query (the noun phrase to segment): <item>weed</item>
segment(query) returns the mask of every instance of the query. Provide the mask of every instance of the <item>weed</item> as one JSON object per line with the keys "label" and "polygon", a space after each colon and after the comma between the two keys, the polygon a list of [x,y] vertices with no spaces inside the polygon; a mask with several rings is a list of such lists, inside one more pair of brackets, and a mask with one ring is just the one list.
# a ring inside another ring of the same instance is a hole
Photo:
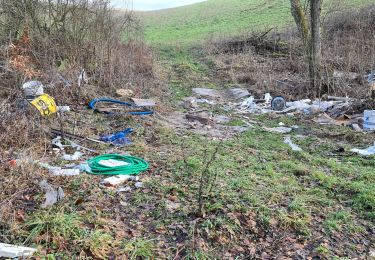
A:
{"label": "weed", "polygon": [[112,236],[104,231],[100,230],[95,230],[94,232],[89,235],[85,242],[85,246],[89,249],[94,256],[100,259],[106,259],[113,245],[113,240]]}
{"label": "weed", "polygon": [[124,246],[124,250],[129,256],[130,260],[135,260],[139,258],[144,259],[153,259],[154,257],[154,246],[152,240],[136,239],[133,240],[125,243]]}
{"label": "weed", "polygon": [[71,240],[80,241],[86,234],[86,230],[82,228],[83,224],[81,217],[76,213],[65,213],[64,211],[42,210],[35,213],[25,222],[23,226],[25,230],[28,234],[25,240],[25,243],[34,242],[45,242],[47,243],[51,241],[57,243],[60,241],[67,241]]}

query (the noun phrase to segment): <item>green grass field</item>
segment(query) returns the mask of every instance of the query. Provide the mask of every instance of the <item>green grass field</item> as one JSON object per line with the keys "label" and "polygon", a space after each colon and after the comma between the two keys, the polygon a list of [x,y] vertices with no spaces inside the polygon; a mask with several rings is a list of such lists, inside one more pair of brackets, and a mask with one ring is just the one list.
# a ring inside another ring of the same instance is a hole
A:
{"label": "green grass field", "polygon": [[[289,1],[285,0],[212,0],[182,7],[150,12],[139,12],[138,14],[145,26],[145,30],[146,40],[154,45],[177,44],[187,44],[201,41],[213,37],[223,37],[243,35],[248,32],[262,30],[272,28],[282,29],[293,23],[293,19],[290,13],[290,6]],[[373,2],[370,0],[326,0],[324,8],[326,13],[330,13],[352,7],[358,7]]]}

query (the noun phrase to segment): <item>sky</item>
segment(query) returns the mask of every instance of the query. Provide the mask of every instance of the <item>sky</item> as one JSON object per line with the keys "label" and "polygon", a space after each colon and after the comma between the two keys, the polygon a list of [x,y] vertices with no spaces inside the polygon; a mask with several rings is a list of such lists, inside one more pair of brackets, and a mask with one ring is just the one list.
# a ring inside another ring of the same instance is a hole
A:
{"label": "sky", "polygon": [[[204,1],[205,0],[133,0],[133,5],[134,10],[141,10],[143,11],[156,10],[175,7],[191,4]],[[121,0],[111,0],[114,6],[118,8],[127,8],[126,2],[131,2],[128,0],[129,1]]]}

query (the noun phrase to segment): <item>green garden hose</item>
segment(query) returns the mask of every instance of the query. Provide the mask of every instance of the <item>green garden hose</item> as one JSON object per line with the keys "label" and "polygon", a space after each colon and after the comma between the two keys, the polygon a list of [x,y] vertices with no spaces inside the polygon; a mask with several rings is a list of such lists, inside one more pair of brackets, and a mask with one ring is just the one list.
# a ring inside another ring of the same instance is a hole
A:
{"label": "green garden hose", "polygon": [[[91,169],[90,174],[99,175],[138,175],[141,171],[145,171],[149,168],[149,164],[144,160],[136,157],[130,156],[124,156],[116,154],[110,154],[98,156],[88,160],[88,165]],[[100,161],[105,161],[107,160],[114,160],[120,162],[126,163],[126,165],[116,166],[112,167],[103,165]]]}

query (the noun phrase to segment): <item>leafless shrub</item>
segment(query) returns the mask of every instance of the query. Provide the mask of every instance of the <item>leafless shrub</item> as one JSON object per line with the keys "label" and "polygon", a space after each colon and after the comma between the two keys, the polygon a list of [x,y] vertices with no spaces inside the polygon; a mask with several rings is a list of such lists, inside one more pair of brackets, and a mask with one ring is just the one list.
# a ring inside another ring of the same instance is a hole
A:
{"label": "leafless shrub", "polygon": [[[353,10],[340,13],[327,20],[324,26],[324,37],[323,60],[326,73],[326,91],[338,95],[346,95],[356,97],[367,97],[369,90],[363,76],[367,74],[375,69],[375,26],[374,28],[375,20],[374,14],[375,10],[375,6],[369,6],[364,9],[353,11]],[[332,76],[334,70],[342,71],[347,74],[351,72],[358,73],[358,79],[353,80],[343,79],[334,79]]]}
{"label": "leafless shrub", "polygon": [[11,69],[26,63],[33,69],[32,71],[24,69],[17,71],[27,79],[51,80],[58,73],[63,75],[74,84],[80,69],[85,68],[92,84],[109,90],[123,86],[127,83],[138,87],[137,91],[146,91],[142,87],[153,81],[154,76],[153,67],[153,57],[150,49],[143,43],[141,29],[138,22],[131,11],[114,11],[110,6],[110,1],[104,0],[69,0],[65,1],[59,0],[26,0],[22,1],[2,0],[0,6],[0,35],[3,43],[11,46],[8,50],[8,64]]}
{"label": "leafless shrub", "polygon": [[[242,37],[228,39],[228,37],[211,39],[206,49],[217,74],[218,84],[223,85],[235,85],[239,84],[252,90],[255,95],[260,96],[269,91],[274,95],[283,95],[290,99],[294,99],[310,97],[315,97],[316,93],[309,89],[308,69],[306,63],[307,58],[303,52],[302,43],[295,28],[290,28],[282,31],[273,30],[260,33],[251,33]],[[322,43],[323,47],[322,60],[323,74],[321,95],[325,94],[363,98],[368,96],[368,87],[363,76],[374,70],[375,50],[374,16],[375,6],[370,7],[358,11],[336,12],[334,16],[327,15],[324,23]],[[346,73],[351,72],[358,73],[358,78],[353,80],[346,78],[338,79],[333,76],[335,70]]]}

